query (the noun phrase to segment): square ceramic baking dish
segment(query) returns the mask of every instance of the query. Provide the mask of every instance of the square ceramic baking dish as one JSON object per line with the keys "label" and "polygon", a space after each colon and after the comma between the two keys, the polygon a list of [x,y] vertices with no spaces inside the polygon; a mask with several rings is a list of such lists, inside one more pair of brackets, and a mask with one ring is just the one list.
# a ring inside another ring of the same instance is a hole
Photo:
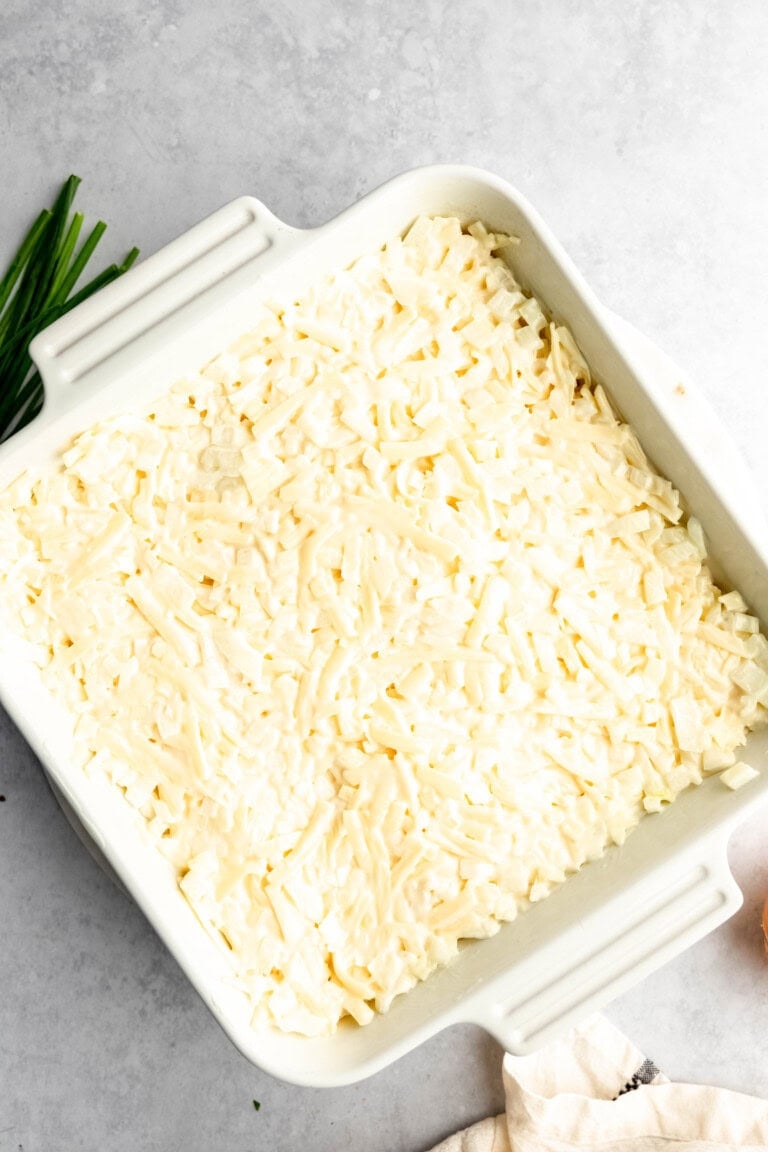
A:
{"label": "square ceramic baking dish", "polygon": [[[529,1052],[654,970],[730,916],[742,901],[728,870],[725,847],[733,827],[768,793],[768,773],[736,794],[715,778],[685,793],[663,814],[646,817],[621,848],[613,848],[489,940],[468,943],[452,963],[394,1002],[391,1011],[365,1027],[343,1026],[331,1038],[311,1039],[250,1029],[248,1005],[232,987],[227,959],[213,943],[177,888],[171,867],[146,840],[139,820],[113,787],[87,777],[72,765],[70,725],[37,679],[23,645],[4,636],[0,656],[0,696],[52,779],[235,1044],[256,1064],[278,1077],[301,1084],[328,1086],[352,1082],[373,1073],[438,1031],[458,1022],[476,1022],[514,1053]],[[75,433],[101,417],[140,405],[180,375],[199,366],[248,327],[253,302],[265,291],[299,293],[312,281],[403,231],[418,214],[451,214],[521,238],[511,257],[516,276],[573,332],[598,379],[605,383],[617,409],[632,423],[654,464],[675,483],[705,527],[718,580],[740,589],[765,625],[768,621],[768,552],[724,494],[714,490],[706,475],[712,443],[689,442],[684,405],[673,406],[624,356],[607,329],[599,303],[539,216],[511,186],[484,171],[452,166],[419,169],[397,178],[317,230],[297,231],[280,222],[256,199],[242,197],[214,214],[38,336],[31,351],[45,383],[46,404],[35,421],[0,448],[0,483],[44,463]],[[757,767],[764,763],[768,732],[750,737],[744,756]]]}

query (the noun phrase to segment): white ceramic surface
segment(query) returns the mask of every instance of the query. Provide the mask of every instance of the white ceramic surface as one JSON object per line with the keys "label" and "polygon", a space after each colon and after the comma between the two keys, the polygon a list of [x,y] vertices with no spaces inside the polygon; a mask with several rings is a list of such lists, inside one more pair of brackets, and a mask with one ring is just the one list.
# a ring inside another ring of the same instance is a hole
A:
{"label": "white ceramic surface", "polygon": [[[244,1006],[228,984],[228,959],[212,945],[177,890],[169,869],[144,839],[122,802],[107,788],[84,780],[67,765],[68,727],[31,676],[21,675],[17,645],[0,660],[0,687],[4,702],[68,801],[233,1040],[255,1063],[281,1077],[305,1084],[342,1084],[372,1073],[444,1026],[460,1021],[479,1022],[513,1051],[526,1051],[548,1039],[582,1014],[613,997],[724,920],[741,902],[724,858],[728,832],[766,793],[766,779],[735,795],[713,780],[680,798],[664,816],[646,819],[621,850],[612,850],[491,940],[467,947],[455,962],[397,1001],[392,1010],[364,1029],[344,1028],[332,1039],[312,1041],[272,1034],[254,1035],[247,1026]],[[592,294],[534,211],[504,182],[474,169],[446,168],[418,170],[392,182],[320,229],[302,235],[282,225],[256,201],[243,198],[216,214],[40,336],[32,348],[50,398],[39,418],[0,453],[0,476],[11,476],[23,461],[41,461],[75,430],[122,405],[127,388],[136,404],[162,379],[171,378],[213,353],[246,325],[250,304],[266,282],[273,289],[299,285],[403,228],[417,212],[456,212],[522,236],[513,262],[522,280],[571,326],[598,377],[610,382],[613,400],[635,427],[654,461],[679,487],[703,523],[724,580],[738,584],[764,620],[768,615],[768,578],[762,532],[743,515],[738,492],[712,487],[711,463],[720,449],[720,433],[701,419],[694,392],[676,386],[670,394],[657,388],[629,344],[626,355],[612,337]],[[763,756],[767,738],[754,736],[746,757]],[[43,731],[38,722],[43,713],[50,717]]]}

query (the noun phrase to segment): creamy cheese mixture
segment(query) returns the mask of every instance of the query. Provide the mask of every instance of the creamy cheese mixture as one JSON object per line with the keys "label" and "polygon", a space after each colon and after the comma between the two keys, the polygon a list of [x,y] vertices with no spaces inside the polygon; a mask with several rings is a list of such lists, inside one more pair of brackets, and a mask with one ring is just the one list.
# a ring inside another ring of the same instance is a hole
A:
{"label": "creamy cheese mixture", "polygon": [[566,329],[551,324],[496,253],[512,241],[450,219],[419,219],[409,232],[293,300],[267,302],[254,313],[252,331],[195,377],[179,382],[144,413],[118,416],[82,433],[47,472],[16,480],[0,501],[0,580],[7,623],[33,644],[44,682],[75,717],[77,758],[86,772],[107,775],[143,817],[199,918],[232,956],[239,984],[251,996],[255,1020],[309,1035],[327,1033],[347,1014],[362,1023],[455,954],[461,938],[487,936],[629,830],[707,772],[728,768],[731,787],[751,778],[733,754],[768,705],[768,645],[737,591],[722,595],[709,576],[701,527],[682,513],[677,492],[651,468],[632,430],[617,419]]}

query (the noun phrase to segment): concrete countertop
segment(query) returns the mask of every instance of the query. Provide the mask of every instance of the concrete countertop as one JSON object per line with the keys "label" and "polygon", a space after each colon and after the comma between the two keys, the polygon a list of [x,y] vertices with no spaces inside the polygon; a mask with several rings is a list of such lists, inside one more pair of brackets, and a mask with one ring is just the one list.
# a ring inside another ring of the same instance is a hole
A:
{"label": "concrete countertop", "polygon": [[[5,0],[0,13],[0,169],[3,174],[0,261],[4,263],[31,218],[71,170],[85,178],[78,205],[110,223],[105,258],[139,244],[146,255],[238,193],[254,193],[291,224],[318,224],[396,172],[425,162],[460,161],[489,167],[518,185],[547,219],[603,300],[668,350],[709,395],[752,467],[763,508],[768,514],[768,345],[764,335],[768,303],[768,85],[760,46],[768,36],[768,7],[759,0],[728,6],[712,0],[640,0],[619,4],[474,0],[407,2],[236,0],[215,6],[201,0],[98,4],[93,0]],[[480,1031],[466,1027],[444,1033],[375,1078],[344,1090],[304,1090],[278,1083],[249,1065],[228,1042],[141,915],[88,858],[58,810],[33,754],[4,714],[0,725],[0,944],[0,1152],[106,1152],[364,1148],[368,1152],[420,1152],[448,1133],[502,1107],[499,1048]],[[610,1007],[608,1014],[669,1074],[768,1095],[768,966],[761,953],[758,908],[768,889],[765,818],[755,818],[731,840],[731,863],[746,905],[732,921]]]}

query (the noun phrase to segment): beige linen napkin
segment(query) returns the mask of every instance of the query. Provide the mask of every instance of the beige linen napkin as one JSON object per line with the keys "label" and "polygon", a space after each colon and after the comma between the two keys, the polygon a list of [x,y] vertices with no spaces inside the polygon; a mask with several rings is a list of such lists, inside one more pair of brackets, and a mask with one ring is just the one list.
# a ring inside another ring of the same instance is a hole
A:
{"label": "beige linen napkin", "polygon": [[768,1148],[768,1101],[723,1089],[670,1082],[642,1053],[602,1016],[593,1016],[563,1039],[528,1057],[505,1056],[503,1067],[506,1098],[506,1113],[483,1121],[445,1140],[432,1152],[574,1152],[581,1149],[597,1152],[671,1152],[676,1147],[698,1152]]}

